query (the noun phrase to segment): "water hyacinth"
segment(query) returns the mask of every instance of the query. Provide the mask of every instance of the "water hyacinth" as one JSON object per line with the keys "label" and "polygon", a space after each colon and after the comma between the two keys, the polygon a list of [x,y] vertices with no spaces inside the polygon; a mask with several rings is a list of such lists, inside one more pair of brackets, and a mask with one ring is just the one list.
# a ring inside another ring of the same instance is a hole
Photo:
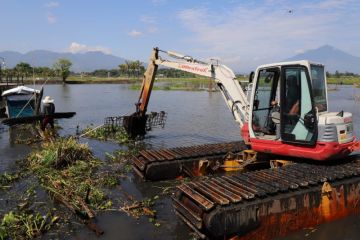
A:
{"label": "water hyacinth", "polygon": [[21,177],[19,173],[15,173],[11,174],[4,172],[6,173],[1,174],[0,177],[0,189],[6,189],[10,187],[9,184],[17,180]]}
{"label": "water hyacinth", "polygon": [[55,168],[60,168],[65,167],[72,164],[76,161],[81,160],[85,160],[83,161],[89,160],[93,158],[91,151],[87,144],[79,144],[75,138],[69,137],[71,138],[59,138],[54,141],[46,142],[42,145],[43,150],[39,152],[32,154],[29,158],[30,162],[34,164],[38,164],[47,166],[51,166]]}
{"label": "water hyacinth", "polygon": [[48,231],[52,226],[58,219],[58,217],[54,216],[50,213],[46,214],[47,215],[42,215],[38,212],[34,213],[15,213],[11,211],[6,213],[3,218],[1,222],[0,229],[0,240],[11,239],[32,239],[40,235],[44,232]]}
{"label": "water hyacinth", "polygon": [[120,144],[128,143],[130,139],[126,131],[123,127],[112,127],[110,130],[108,127],[104,126],[99,127],[95,128],[91,125],[87,127],[82,131],[82,135],[86,137],[96,139],[102,141],[106,141],[110,140],[115,141]]}
{"label": "water hyacinth", "polygon": [[75,212],[80,213],[87,217],[93,214],[92,210],[103,209],[110,205],[105,194],[100,188],[96,174],[97,168],[101,165],[101,161],[94,158],[92,153],[87,144],[80,143],[74,138],[58,138],[50,142],[43,143],[41,149],[30,154],[28,158],[30,169],[35,172],[44,188],[56,199],[71,208]]}

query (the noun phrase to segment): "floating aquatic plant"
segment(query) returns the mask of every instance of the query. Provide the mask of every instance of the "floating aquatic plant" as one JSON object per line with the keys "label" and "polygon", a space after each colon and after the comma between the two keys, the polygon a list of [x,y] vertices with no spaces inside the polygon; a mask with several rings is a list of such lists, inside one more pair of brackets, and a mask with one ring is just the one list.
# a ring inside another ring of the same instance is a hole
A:
{"label": "floating aquatic plant", "polygon": [[82,131],[82,136],[95,139],[102,141],[107,141],[109,140],[114,141],[120,144],[128,143],[130,140],[128,135],[123,127],[116,126],[109,128],[111,127],[103,126],[93,127],[93,125],[91,125],[87,127]]}
{"label": "floating aquatic plant", "polygon": [[0,240],[11,239],[32,239],[40,235],[44,232],[49,231],[53,224],[57,222],[59,218],[56,216],[50,213],[43,215],[38,212],[30,213],[27,212],[15,213],[12,210],[3,216],[0,227]]}
{"label": "floating aquatic plant", "polygon": [[[100,187],[99,178],[95,174],[102,161],[95,159],[87,144],[80,143],[74,138],[69,138],[59,138],[49,142],[43,143],[40,150],[32,152],[27,159],[29,167],[37,176],[42,186],[50,195],[55,200],[66,206],[70,211],[80,218],[90,228],[94,227],[95,223],[89,223],[95,216],[95,211],[105,209],[111,207],[112,203]],[[94,232],[101,234],[101,232],[95,227]]]}

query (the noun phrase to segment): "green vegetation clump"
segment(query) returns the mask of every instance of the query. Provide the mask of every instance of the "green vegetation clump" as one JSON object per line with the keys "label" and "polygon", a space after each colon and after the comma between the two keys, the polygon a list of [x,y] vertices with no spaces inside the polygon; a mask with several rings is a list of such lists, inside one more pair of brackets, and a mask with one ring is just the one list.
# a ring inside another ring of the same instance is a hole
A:
{"label": "green vegetation clump", "polygon": [[146,198],[141,201],[135,201],[126,204],[120,209],[129,215],[137,219],[138,219],[143,216],[149,217],[148,218],[149,222],[154,224],[157,228],[161,225],[157,219],[157,211],[153,209],[154,206],[159,197],[158,195],[153,196],[155,197]]}
{"label": "green vegetation clump", "polygon": [[5,213],[1,213],[0,220],[0,240],[11,239],[32,239],[38,237],[45,232],[49,231],[56,224],[60,218],[54,214],[54,208],[50,208],[44,205],[39,203],[36,199],[37,198],[35,186],[31,186],[19,196],[17,193],[13,192],[10,194],[15,194],[16,198],[11,202],[17,204],[15,208]]}
{"label": "green vegetation clump", "polygon": [[100,126],[102,127],[95,128],[91,125],[82,130],[82,135],[85,135],[84,136],[102,141],[106,141],[110,140],[115,141],[120,144],[123,144],[129,142],[129,137],[126,131],[123,127],[114,127],[110,128],[105,126]]}
{"label": "green vegetation clump", "polygon": [[22,171],[28,176],[36,176],[37,180],[33,186],[46,191],[51,199],[65,207],[68,211],[61,213],[56,209],[31,203],[39,202],[37,198],[27,196],[21,200],[19,204],[0,215],[0,239],[30,239],[40,237],[44,232],[56,230],[53,226],[56,220],[60,221],[55,225],[61,228],[61,224],[67,224],[67,213],[71,213],[79,220],[98,235],[103,232],[97,228],[94,218],[97,212],[112,209],[123,211],[136,218],[146,216],[156,226],[161,226],[156,217],[156,212],[153,208],[158,197],[137,200],[125,191],[122,197],[110,190],[117,186],[121,183],[120,179],[126,177],[132,166],[130,162],[131,156],[135,155],[139,150],[144,148],[144,143],[140,141],[129,140],[124,128],[115,129],[110,136],[106,128],[99,128],[91,132],[90,136],[96,138],[111,139],[124,144],[121,149],[112,154],[107,154],[107,161],[101,161],[95,158],[91,150],[87,144],[80,143],[76,137],[64,137],[50,138],[38,145],[34,146],[34,149],[22,163],[19,174],[4,174],[0,176],[0,184],[6,188],[17,179],[22,177]]}
{"label": "green vegetation clump", "polygon": [[11,174],[4,172],[6,173],[1,174],[0,177],[0,189],[6,189],[10,188],[9,184],[19,179],[20,178],[20,174],[19,173],[15,173]]}
{"label": "green vegetation clump", "polygon": [[68,166],[80,160],[85,161],[89,160],[93,157],[91,151],[87,145],[78,143],[74,138],[59,138],[55,141],[43,143],[43,150],[39,153],[31,155],[30,158],[32,165],[36,164],[38,166],[60,168]]}
{"label": "green vegetation clump", "polygon": [[29,167],[38,177],[43,187],[56,199],[64,204],[72,207],[75,212],[80,212],[86,215],[91,215],[92,210],[103,209],[110,206],[105,193],[101,190],[95,173],[101,162],[93,157],[91,151],[87,145],[79,143],[75,138],[59,138],[50,142],[43,143],[41,150],[31,153],[28,159]]}
{"label": "green vegetation clump", "polygon": [[32,239],[36,237],[49,230],[54,224],[58,219],[58,217],[53,215],[50,213],[43,215],[38,212],[32,213],[25,212],[19,213],[15,213],[11,211],[6,213],[2,219],[0,227],[0,240],[11,239]]}

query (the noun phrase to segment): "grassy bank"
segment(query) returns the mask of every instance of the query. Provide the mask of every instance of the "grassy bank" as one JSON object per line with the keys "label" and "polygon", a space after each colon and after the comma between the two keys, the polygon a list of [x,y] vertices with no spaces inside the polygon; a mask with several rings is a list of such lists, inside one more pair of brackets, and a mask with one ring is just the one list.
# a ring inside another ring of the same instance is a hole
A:
{"label": "grassy bank", "polygon": [[[107,84],[111,83],[118,84],[134,84],[141,85],[142,77],[137,78],[119,77],[109,77],[111,78],[103,77],[87,77],[71,76],[65,81],[69,84]],[[185,86],[178,86],[185,83],[200,84],[209,84],[210,79],[203,77],[198,77],[194,78],[156,78],[155,83],[168,83],[172,89],[183,89]],[[347,85],[360,84],[360,76],[342,76],[340,77],[328,77],[327,80],[328,84],[340,84]],[[62,80],[59,78],[52,78],[47,80],[46,84],[63,84]],[[23,84],[32,84],[34,83],[33,79],[25,79]],[[39,80],[35,80],[35,84],[42,84],[46,81],[43,78]],[[237,80],[247,80],[247,78],[245,77]],[[18,81],[14,80],[13,82],[15,83]],[[140,87],[134,87],[136,89]],[[163,90],[162,88],[159,89]]]}
{"label": "grassy bank", "polygon": [[346,77],[343,76],[338,78],[334,77],[331,77],[327,78],[327,83],[330,84],[340,84],[347,85],[360,84],[360,77],[350,77],[352,76]]}
{"label": "grassy bank", "polygon": [[[110,83],[126,84],[140,82],[142,81],[142,79],[132,78],[111,78],[91,77],[85,77],[83,78],[75,76],[70,76],[66,81],[67,84],[112,84]],[[50,78],[52,79],[44,80],[46,79],[41,79],[35,80],[35,84],[45,84],[43,83],[50,84],[63,84],[63,83],[62,79],[58,78]],[[34,80],[32,79],[26,79],[22,82],[27,85],[34,84]],[[18,81],[12,81],[15,83]]]}
{"label": "grassy bank", "polygon": [[[96,77],[88,77],[70,76],[66,81],[66,83],[73,84],[105,84],[112,83],[125,84],[138,83],[138,84],[142,82],[142,77],[135,78],[133,77]],[[209,78],[204,78],[198,77],[200,78],[156,78],[155,82],[164,82],[173,83],[181,81],[181,82],[204,83],[209,81]],[[48,84],[61,84],[63,83],[62,79],[58,78],[59,77],[55,77],[47,80],[45,79],[39,79],[35,80],[35,84],[42,84],[46,82]],[[25,79],[23,81],[24,84],[34,84],[34,80],[31,78]],[[16,83],[18,82],[21,83],[22,81],[18,81],[15,79],[11,82]]]}
{"label": "grassy bank", "polygon": [[[197,84],[192,84],[181,82],[183,83],[174,83],[163,85],[157,85],[153,86],[152,90],[162,90],[167,91],[171,90],[176,91],[202,91],[207,90],[203,87],[201,87]],[[139,90],[141,89],[141,85],[139,84],[132,84],[129,88],[129,89],[134,90]]]}

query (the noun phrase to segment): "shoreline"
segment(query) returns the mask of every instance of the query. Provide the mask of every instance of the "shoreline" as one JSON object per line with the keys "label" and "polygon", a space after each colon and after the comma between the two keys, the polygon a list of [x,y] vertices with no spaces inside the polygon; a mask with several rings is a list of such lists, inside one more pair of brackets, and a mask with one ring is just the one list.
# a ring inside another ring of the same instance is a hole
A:
{"label": "shoreline", "polygon": [[[70,77],[69,79],[65,81],[65,84],[141,84],[142,82],[142,78],[137,79],[125,78],[109,78],[111,79],[105,78],[79,79]],[[210,80],[209,79],[203,78],[159,78],[154,81],[156,82],[160,82],[173,83],[180,82],[201,83],[206,83]],[[50,79],[47,81],[42,79],[40,80],[35,80],[35,84],[43,84],[46,82],[46,84],[63,84],[64,82],[60,79]],[[13,83],[17,83],[19,82],[28,85],[34,84],[34,81],[31,79],[25,79],[27,80],[19,81],[15,80],[11,82],[9,82],[9,84]]]}
{"label": "shoreline", "polygon": [[[69,79],[65,81],[65,84],[138,84],[142,82],[142,78],[135,79],[129,78],[100,78],[102,77],[96,78],[92,78],[82,79],[75,77],[69,77]],[[181,82],[196,83],[208,83],[210,79],[206,78],[159,78],[154,81],[157,82],[164,82],[174,84]],[[327,78],[327,85],[360,85],[360,77],[348,78]],[[45,84],[43,83],[50,84],[63,84],[63,81],[60,79],[50,79],[47,81],[42,79],[40,80],[35,80],[35,84]],[[33,79],[26,79],[22,81],[13,80],[8,84],[16,84],[18,83],[28,85],[34,84]],[[3,80],[2,83],[6,85],[6,81]],[[240,81],[246,79],[239,79]]]}

